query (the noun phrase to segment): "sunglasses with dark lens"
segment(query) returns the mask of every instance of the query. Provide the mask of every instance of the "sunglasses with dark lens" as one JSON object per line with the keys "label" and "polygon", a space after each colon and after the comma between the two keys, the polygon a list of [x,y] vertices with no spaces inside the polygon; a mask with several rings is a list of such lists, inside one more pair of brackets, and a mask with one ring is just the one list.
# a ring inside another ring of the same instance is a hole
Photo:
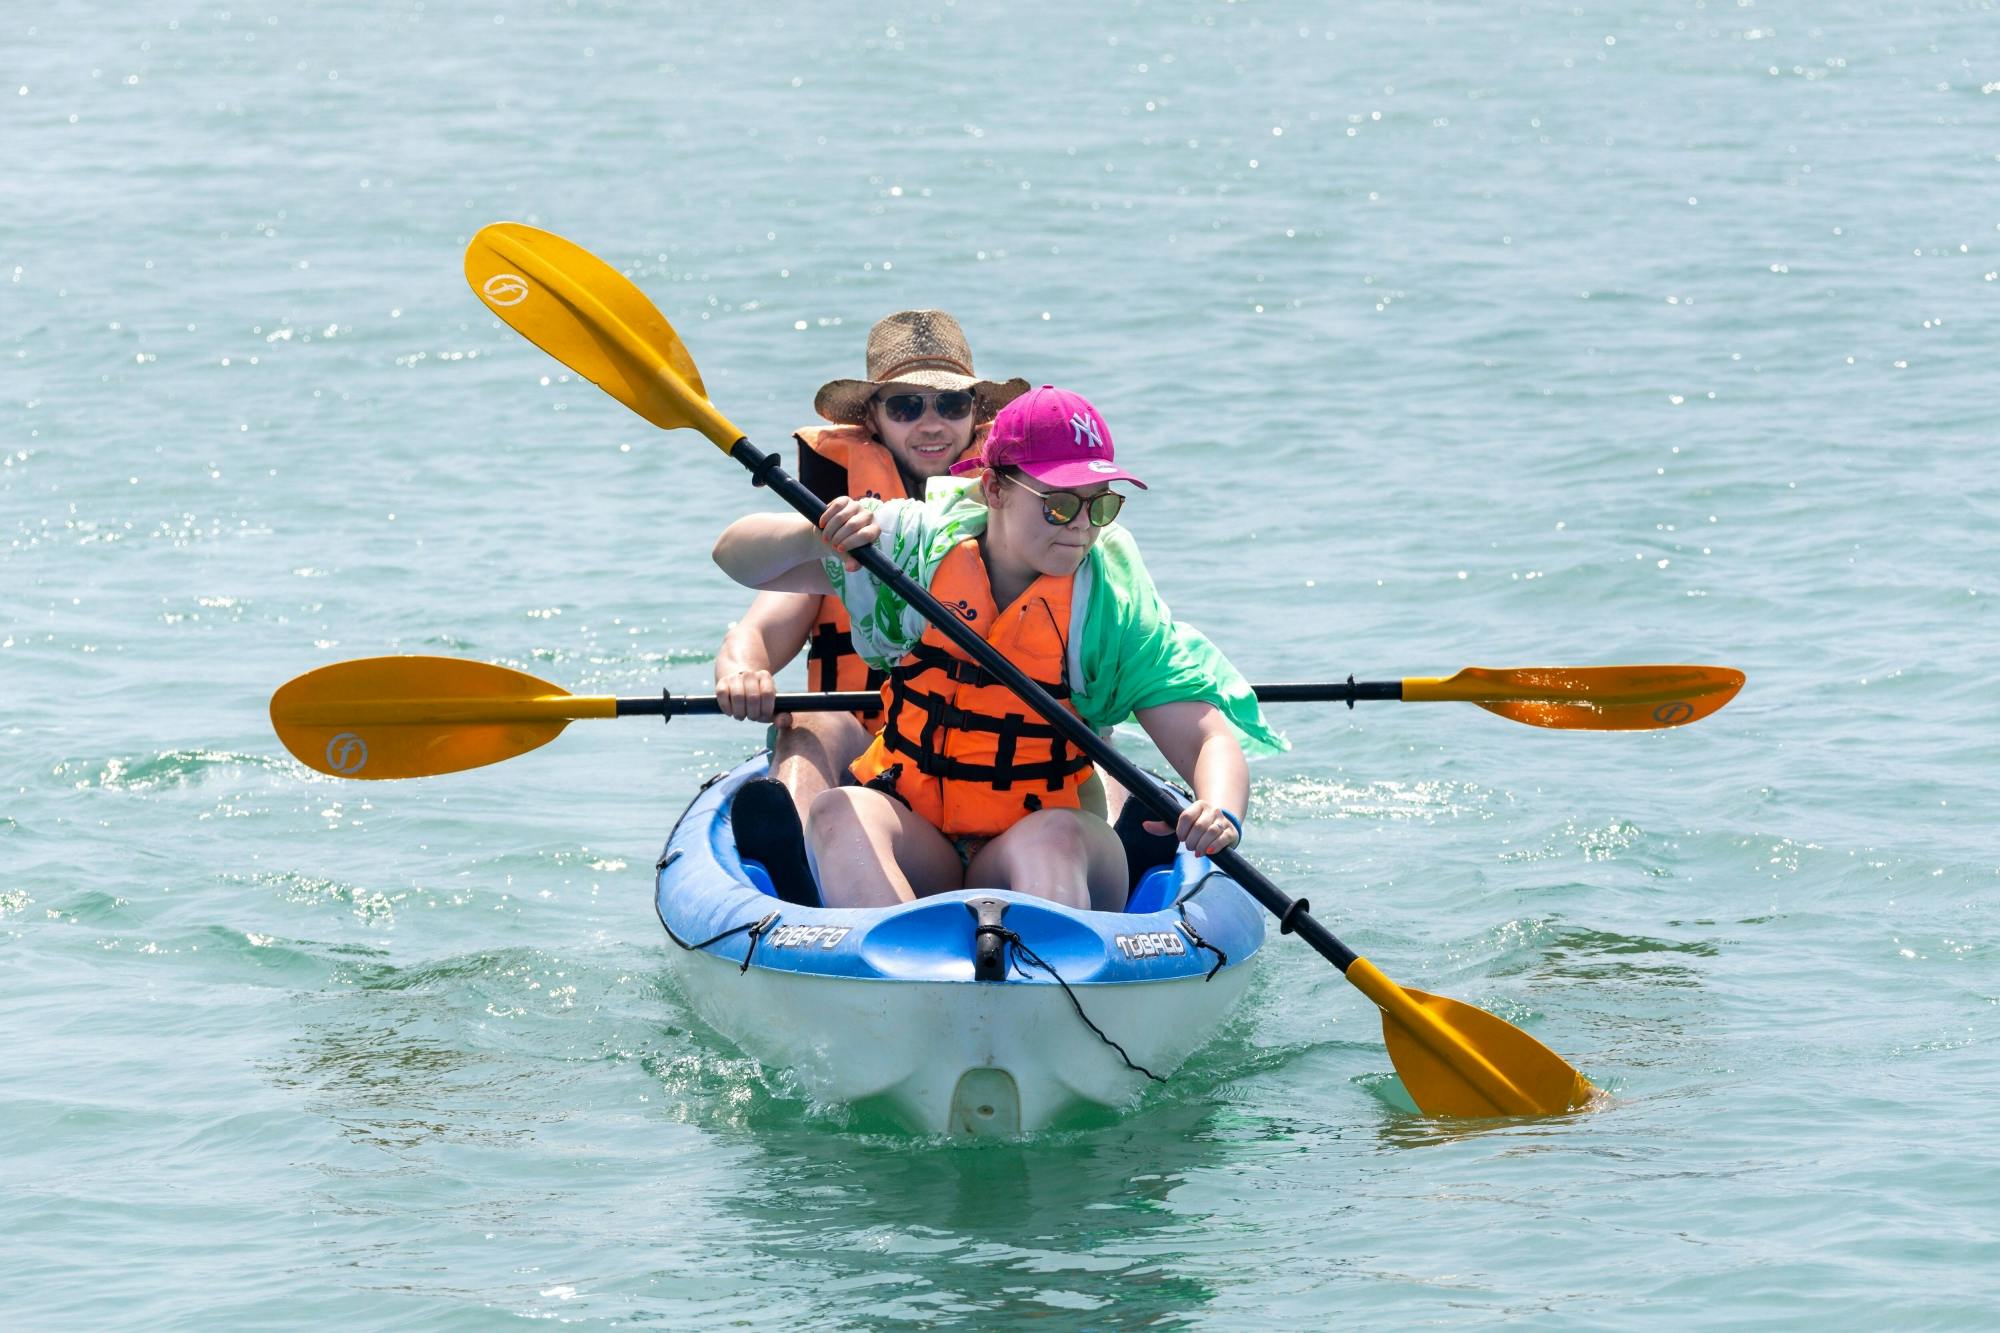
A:
{"label": "sunglasses with dark lens", "polygon": [[1045,521],[1052,526],[1067,526],[1087,506],[1091,526],[1100,528],[1109,525],[1120,512],[1126,496],[1107,490],[1089,498],[1067,491],[1039,491],[1009,474],[1001,473],[1004,478],[1041,499]]}
{"label": "sunglasses with dark lens", "polygon": [[968,391],[952,390],[928,394],[900,393],[886,396],[878,399],[886,416],[893,422],[907,424],[918,421],[923,415],[927,404],[934,406],[939,418],[948,421],[961,421],[972,413],[975,403],[974,395]]}

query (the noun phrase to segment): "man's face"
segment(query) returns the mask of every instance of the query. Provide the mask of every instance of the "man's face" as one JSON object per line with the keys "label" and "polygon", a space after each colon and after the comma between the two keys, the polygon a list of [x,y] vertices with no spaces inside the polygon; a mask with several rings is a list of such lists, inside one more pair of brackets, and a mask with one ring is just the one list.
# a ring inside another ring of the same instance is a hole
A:
{"label": "man's face", "polygon": [[[958,420],[946,420],[937,410],[938,391],[912,385],[884,385],[869,405],[870,423],[876,435],[909,473],[921,480],[943,475],[964,454],[971,440],[976,412],[968,412]],[[913,421],[898,422],[884,406],[884,399],[910,395],[924,398],[922,415]]]}

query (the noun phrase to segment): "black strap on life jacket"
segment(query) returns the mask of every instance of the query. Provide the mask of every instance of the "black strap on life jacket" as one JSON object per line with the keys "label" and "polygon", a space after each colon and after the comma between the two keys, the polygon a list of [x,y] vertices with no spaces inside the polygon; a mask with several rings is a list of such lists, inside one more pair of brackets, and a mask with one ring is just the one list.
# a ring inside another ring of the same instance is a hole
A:
{"label": "black strap on life jacket", "polygon": [[[977,663],[957,656],[935,645],[919,641],[907,657],[888,672],[891,679],[907,679],[930,669],[937,669],[946,673],[955,683],[980,687],[1001,685],[997,678]],[[1067,680],[1056,682],[1036,681],[1058,701],[1068,699],[1072,692]]]}
{"label": "black strap on life jacket", "polygon": [[[888,715],[881,736],[886,749],[908,758],[918,771],[930,777],[985,784],[997,791],[1009,791],[1015,783],[1043,782],[1050,793],[1061,790],[1067,779],[1093,766],[1088,755],[1072,751],[1068,738],[1051,725],[1017,712],[994,716],[957,708],[947,697],[915,688],[910,681],[925,670],[939,669],[957,683],[978,686],[998,683],[983,668],[933,645],[921,643],[889,673],[890,693]],[[998,737],[994,764],[981,764],[941,753],[943,731],[986,731]],[[1047,742],[1051,757],[1043,762],[1021,763],[1014,759],[1022,740]],[[899,726],[904,705],[922,710],[924,718],[919,734],[912,739]],[[1038,682],[1060,701],[1071,694],[1066,683]]]}
{"label": "black strap on life jacket", "polygon": [[[841,689],[838,678],[840,658],[855,655],[850,631],[839,629],[833,621],[816,624],[808,638],[806,650],[809,689],[819,692],[834,692]],[[878,691],[888,678],[888,674],[871,666],[867,668],[864,689]]]}
{"label": "black strap on life jacket", "polygon": [[848,495],[848,468],[829,459],[807,445],[804,439],[795,436],[798,446],[797,457],[799,482],[815,495],[829,498]]}

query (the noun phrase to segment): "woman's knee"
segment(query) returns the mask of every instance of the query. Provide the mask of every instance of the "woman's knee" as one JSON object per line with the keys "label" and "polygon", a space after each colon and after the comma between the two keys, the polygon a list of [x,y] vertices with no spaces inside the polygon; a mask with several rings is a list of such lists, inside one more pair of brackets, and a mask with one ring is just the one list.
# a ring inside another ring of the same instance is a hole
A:
{"label": "woman's knee", "polygon": [[1099,848],[1104,836],[1112,836],[1102,818],[1091,813],[1078,810],[1043,810],[1024,817],[1014,829],[1018,843],[1052,855],[1075,858],[1080,861]]}
{"label": "woman's knee", "polygon": [[[1026,816],[992,844],[995,861],[991,868],[1023,884],[1084,886],[1115,859],[1122,859],[1115,836],[1099,817],[1078,810],[1049,810]],[[1037,888],[1025,887],[1022,891],[1037,892]]]}
{"label": "woman's knee", "polygon": [[829,788],[814,799],[808,819],[807,837],[820,868],[828,905],[869,906],[908,900],[918,894],[963,886],[959,856],[942,834],[886,794],[861,787]]}
{"label": "woman's knee", "polygon": [[873,789],[855,786],[828,787],[815,796],[808,813],[807,824],[809,836],[816,829],[823,829],[829,834],[848,833],[863,834],[872,831],[885,837],[894,836],[903,831],[909,817],[907,809],[892,797]]}
{"label": "woman's knee", "polygon": [[827,838],[861,829],[865,823],[865,798],[877,794],[850,787],[830,787],[821,791],[813,798],[807,817],[807,836],[817,844]]}

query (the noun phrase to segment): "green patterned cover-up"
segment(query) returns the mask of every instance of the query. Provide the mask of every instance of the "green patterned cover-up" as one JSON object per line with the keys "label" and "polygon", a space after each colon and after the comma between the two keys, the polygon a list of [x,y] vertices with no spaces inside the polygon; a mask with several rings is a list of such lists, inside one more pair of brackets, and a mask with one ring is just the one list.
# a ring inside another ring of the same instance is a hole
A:
{"label": "green patterned cover-up", "polygon": [[[1115,523],[1104,528],[1077,573],[1069,637],[1073,707],[1087,724],[1101,733],[1125,721],[1137,710],[1182,700],[1203,699],[1223,711],[1251,751],[1273,752],[1290,747],[1267,723],[1248,682],[1199,630],[1175,620],[1152,582],[1130,533]],[[983,533],[988,513],[971,478],[937,478],[930,481],[925,500],[862,501],[876,510],[883,529],[876,546],[904,573],[927,588],[945,556],[957,543]],[[834,591],[849,611],[855,652],[873,667],[886,670],[908,654],[929,624],[908,602],[863,569],[850,574],[836,556],[822,561]]]}

